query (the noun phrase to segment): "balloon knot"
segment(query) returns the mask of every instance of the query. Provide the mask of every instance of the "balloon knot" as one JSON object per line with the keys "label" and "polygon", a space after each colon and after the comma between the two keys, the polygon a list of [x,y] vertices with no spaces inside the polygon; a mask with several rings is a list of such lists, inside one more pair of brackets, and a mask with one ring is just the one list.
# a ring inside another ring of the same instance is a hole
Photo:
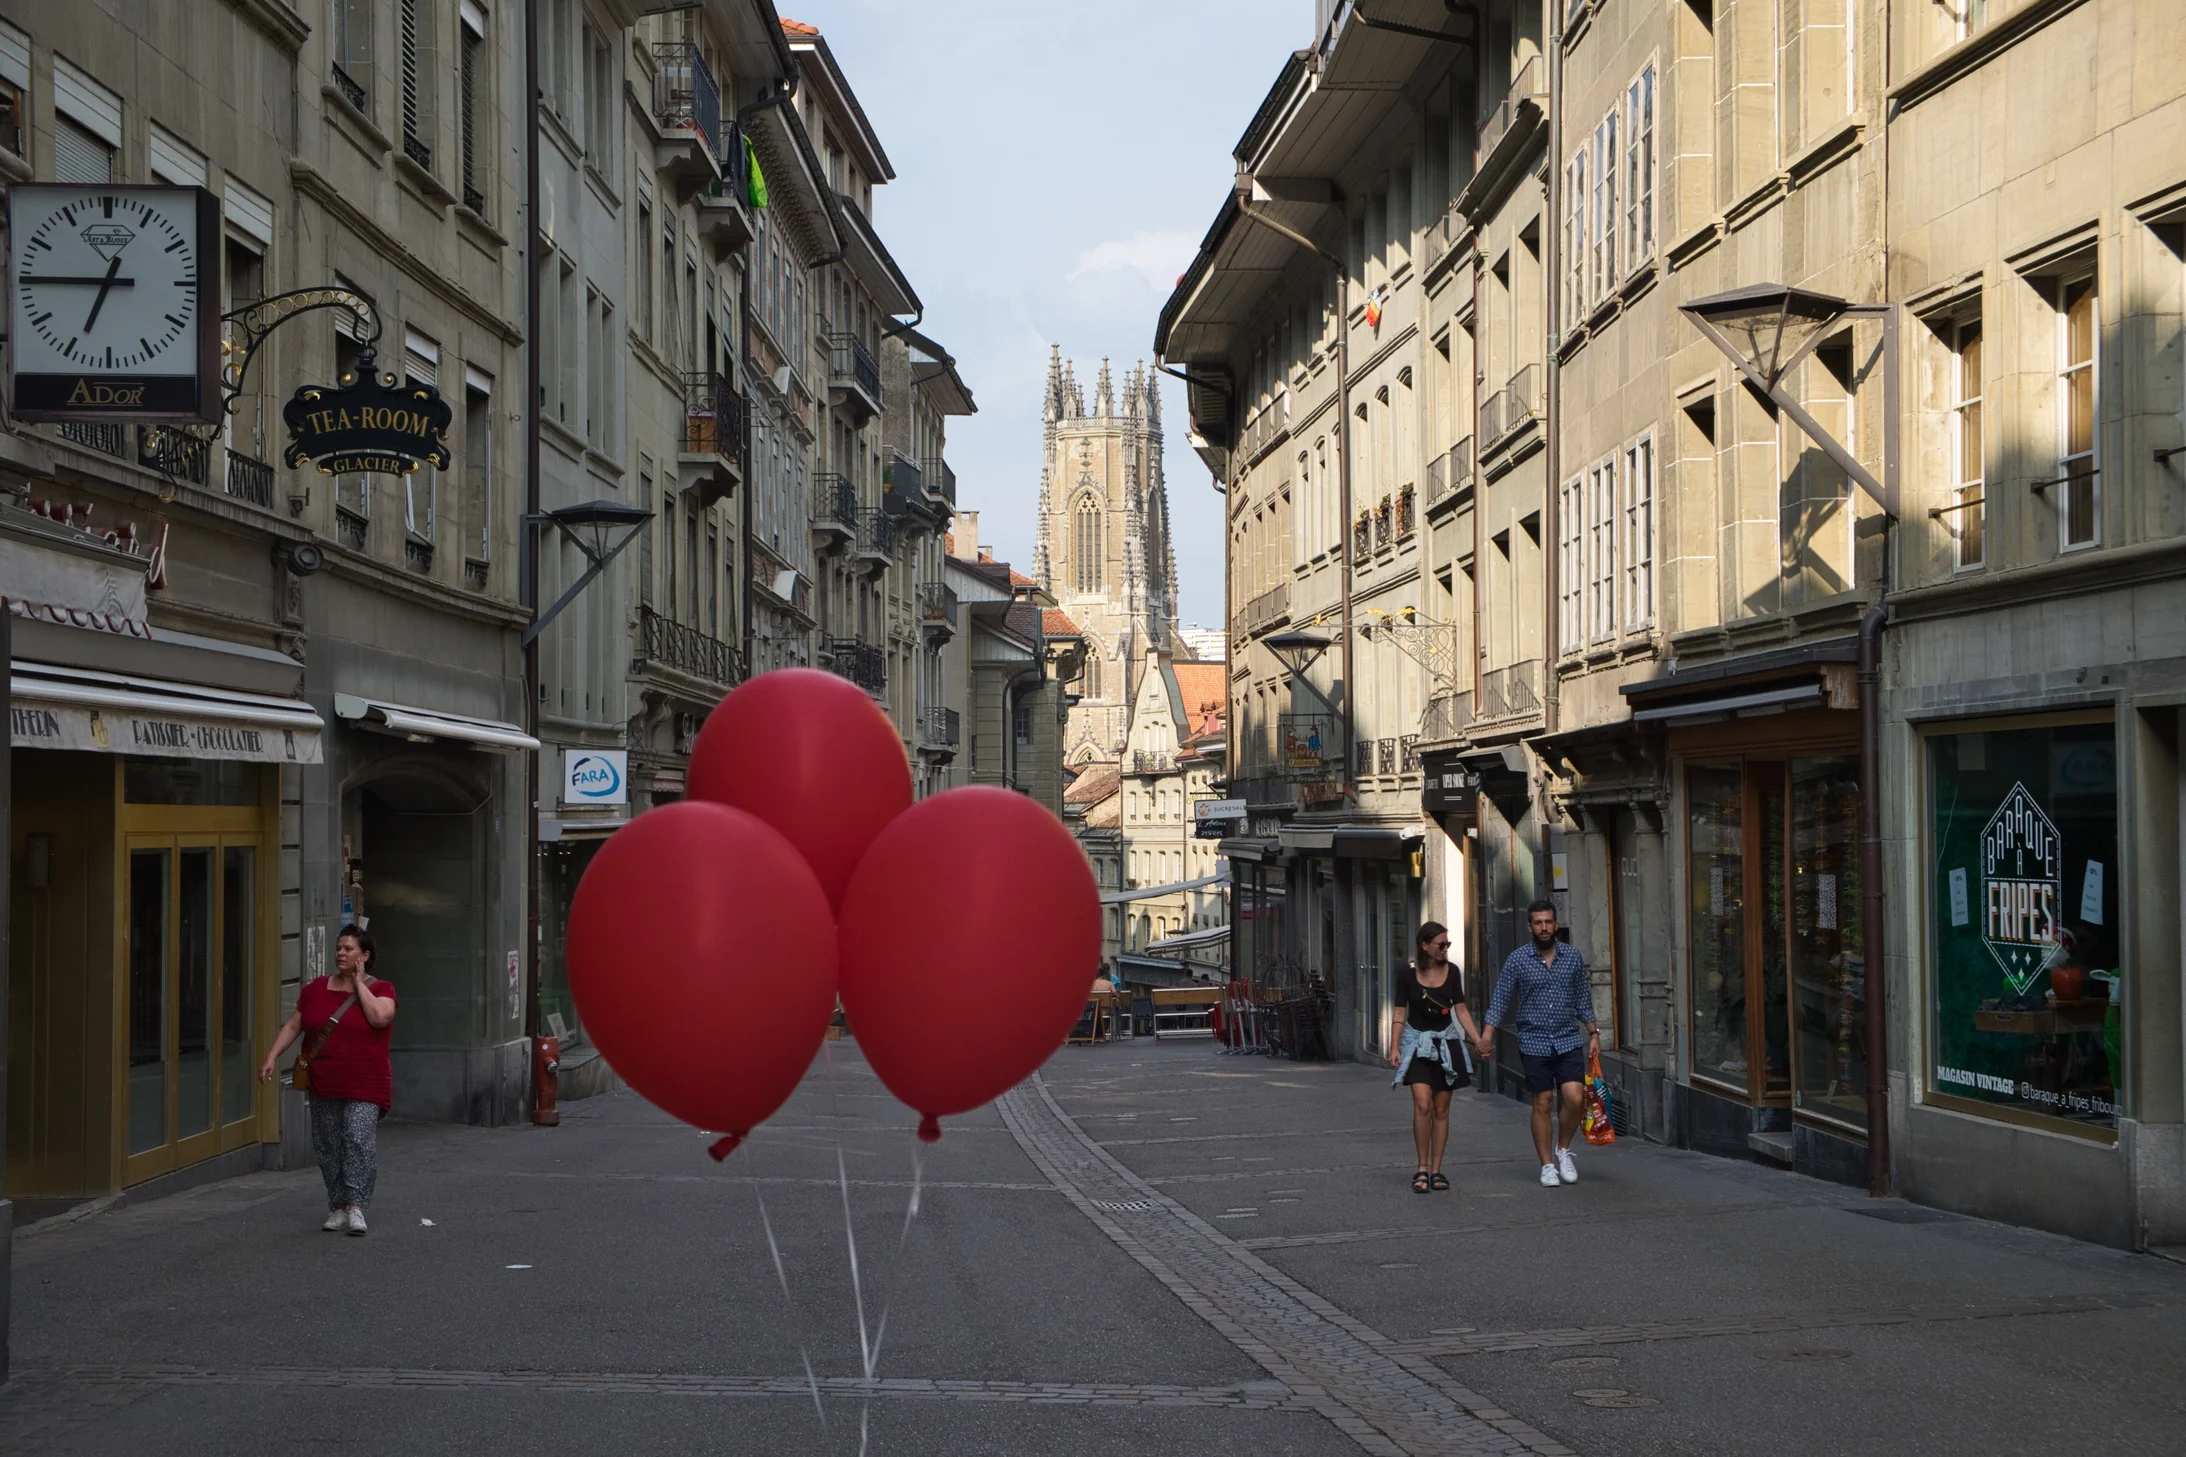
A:
{"label": "balloon knot", "polygon": [[723,1160],[743,1142],[743,1135],[732,1133],[726,1135],[709,1145],[708,1151],[714,1160],[718,1162]]}
{"label": "balloon knot", "polygon": [[924,1115],[918,1127],[917,1136],[922,1142],[933,1143],[941,1138],[941,1130],[937,1119],[932,1115]]}

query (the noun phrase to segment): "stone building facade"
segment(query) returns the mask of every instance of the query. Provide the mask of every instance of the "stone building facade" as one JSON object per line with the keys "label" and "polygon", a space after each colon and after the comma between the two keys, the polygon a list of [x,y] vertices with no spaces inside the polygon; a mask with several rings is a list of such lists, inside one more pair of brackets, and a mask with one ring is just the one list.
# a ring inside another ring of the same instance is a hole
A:
{"label": "stone building facade", "polygon": [[[1859,1183],[1882,1145],[1890,1184],[1923,1200],[2131,1245],[2169,1241],[2182,1220],[2178,725],[2182,272],[2179,35],[2154,6],[2031,0],[1953,10],[1866,0],[1788,10],[1750,1],[1587,4],[1320,9],[1317,34],[1285,67],[1237,149],[1238,186],[1164,313],[1156,349],[1191,375],[1192,429],[1229,493],[1234,770],[1254,817],[1232,842],[1239,964],[1327,979],[1364,1034],[1380,994],[1342,865],[1316,890],[1306,798],[1366,808],[1376,792],[1358,741],[1417,732],[1418,798],[1401,811],[1420,875],[1401,920],[1451,923],[1483,999],[1532,899],[1551,897],[1593,970],[1609,1078],[1647,1136]],[[1759,284],[1804,290],[1781,372],[1755,384],[1683,312]],[[1386,571],[1367,511],[1408,478],[1420,484],[1418,595],[1369,600]],[[1325,377],[1348,434],[1326,433],[1349,540],[1339,544],[1311,508]],[[1417,707],[1378,688],[1359,655],[1384,636],[1406,656]],[[1881,906],[1885,1044],[1868,1046],[1867,919]],[[1878,782],[1884,872],[1867,883],[1862,826]],[[1879,686],[1859,681],[1862,624],[1880,633]],[[1881,1061],[1888,1128],[1870,1128],[1869,1058]],[[1311,711],[1335,726],[1318,744],[1284,728]]]}

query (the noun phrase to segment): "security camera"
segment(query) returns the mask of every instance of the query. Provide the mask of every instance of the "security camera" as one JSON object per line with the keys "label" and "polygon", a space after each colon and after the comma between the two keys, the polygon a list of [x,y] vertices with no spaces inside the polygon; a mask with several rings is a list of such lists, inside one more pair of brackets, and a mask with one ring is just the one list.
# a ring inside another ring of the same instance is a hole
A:
{"label": "security camera", "polygon": [[283,563],[288,571],[297,577],[307,577],[321,571],[325,564],[324,552],[315,544],[308,542],[294,542],[286,545],[282,553]]}

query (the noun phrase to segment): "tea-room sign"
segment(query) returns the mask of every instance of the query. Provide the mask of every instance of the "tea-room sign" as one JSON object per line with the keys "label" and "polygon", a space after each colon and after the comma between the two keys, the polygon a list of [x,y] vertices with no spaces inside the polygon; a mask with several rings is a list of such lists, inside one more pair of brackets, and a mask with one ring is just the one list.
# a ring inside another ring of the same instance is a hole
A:
{"label": "tea-room sign", "polygon": [[365,373],[345,379],[339,387],[305,386],[285,405],[283,413],[291,436],[283,461],[293,468],[310,461],[325,474],[364,472],[406,475],[426,464],[444,470],[452,461],[446,438],[453,411],[432,385],[399,383],[393,375]]}

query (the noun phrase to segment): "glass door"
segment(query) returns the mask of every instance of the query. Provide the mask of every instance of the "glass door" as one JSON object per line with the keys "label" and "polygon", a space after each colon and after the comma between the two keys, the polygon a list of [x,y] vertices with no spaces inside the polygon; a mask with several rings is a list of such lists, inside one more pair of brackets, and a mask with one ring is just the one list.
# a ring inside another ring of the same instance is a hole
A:
{"label": "glass door", "polygon": [[131,834],[127,838],[126,1017],[127,1045],[125,1183],[135,1183],[254,1139],[257,1107],[255,1038],[258,886],[258,848],[253,837]]}

